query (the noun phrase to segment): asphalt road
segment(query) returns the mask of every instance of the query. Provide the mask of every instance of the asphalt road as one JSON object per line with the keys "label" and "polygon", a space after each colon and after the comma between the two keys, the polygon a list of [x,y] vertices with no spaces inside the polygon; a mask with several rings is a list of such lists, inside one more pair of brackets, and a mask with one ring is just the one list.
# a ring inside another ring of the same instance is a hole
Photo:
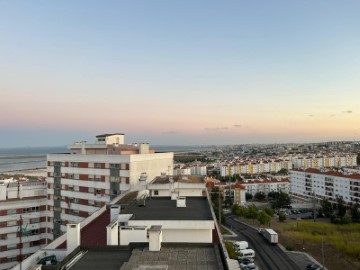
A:
{"label": "asphalt road", "polygon": [[262,270],[302,270],[289,258],[287,254],[280,249],[277,245],[272,245],[268,243],[264,237],[259,234],[256,230],[240,223],[231,217],[227,217],[226,220],[227,224],[232,227],[232,230],[239,236],[228,238],[224,237],[225,239],[232,240],[244,240],[249,243],[249,247],[255,251],[255,264]]}

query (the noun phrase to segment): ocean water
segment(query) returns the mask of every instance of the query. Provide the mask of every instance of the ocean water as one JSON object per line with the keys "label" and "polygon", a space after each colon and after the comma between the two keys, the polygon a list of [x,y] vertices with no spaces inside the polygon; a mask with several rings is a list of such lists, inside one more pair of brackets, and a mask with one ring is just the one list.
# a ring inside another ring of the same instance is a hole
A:
{"label": "ocean water", "polygon": [[[57,147],[35,147],[13,148],[6,148],[0,149],[0,172],[12,171],[33,169],[46,167],[46,155],[52,153],[67,153],[69,152],[66,146],[61,146]],[[207,146],[189,146],[167,145],[155,145],[149,147],[153,148],[157,152],[186,152],[203,151],[211,148]]]}

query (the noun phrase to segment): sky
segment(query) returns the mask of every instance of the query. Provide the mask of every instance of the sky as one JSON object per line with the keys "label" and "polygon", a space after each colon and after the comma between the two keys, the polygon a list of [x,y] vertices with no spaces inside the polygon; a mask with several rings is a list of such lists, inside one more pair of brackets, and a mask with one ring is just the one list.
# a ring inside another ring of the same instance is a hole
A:
{"label": "sky", "polygon": [[13,0],[0,2],[0,147],[45,146],[67,145],[79,140],[93,142],[97,134],[119,132],[126,134],[125,142],[148,142],[154,145],[177,145],[312,142],[339,140],[360,140],[360,1],[343,1],[323,0],[313,1],[265,0],[261,1],[161,0],[112,1],[70,0],[58,1]]}

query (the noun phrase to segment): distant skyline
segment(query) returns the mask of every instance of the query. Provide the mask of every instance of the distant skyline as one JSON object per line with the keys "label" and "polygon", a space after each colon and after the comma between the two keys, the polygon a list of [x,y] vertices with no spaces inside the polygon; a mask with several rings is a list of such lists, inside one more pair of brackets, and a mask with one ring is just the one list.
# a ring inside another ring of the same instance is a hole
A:
{"label": "distant skyline", "polygon": [[15,1],[0,1],[0,148],[31,146],[50,146],[67,145],[77,140],[94,141],[97,134],[123,132],[127,143],[148,142],[152,145],[195,145],[267,143],[303,143],[345,140],[360,141],[360,1],[350,1],[234,1],[104,1],[79,0],[75,1]]}

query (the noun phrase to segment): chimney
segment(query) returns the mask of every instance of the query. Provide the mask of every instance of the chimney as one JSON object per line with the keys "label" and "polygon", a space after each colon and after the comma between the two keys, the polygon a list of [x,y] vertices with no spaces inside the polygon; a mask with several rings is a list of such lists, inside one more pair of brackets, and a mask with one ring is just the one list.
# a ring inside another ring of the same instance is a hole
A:
{"label": "chimney", "polygon": [[120,205],[111,205],[110,208],[110,222],[112,222],[114,220],[118,220],[118,217],[120,213]]}
{"label": "chimney", "polygon": [[114,220],[106,227],[107,235],[107,245],[110,246],[118,246],[119,244],[119,227],[118,220]]}
{"label": "chimney", "polygon": [[179,207],[186,207],[186,197],[178,197],[177,200],[176,206]]}
{"label": "chimney", "polygon": [[161,250],[162,234],[162,226],[160,225],[156,225],[158,226],[152,226],[150,227],[152,228],[148,229],[149,237],[149,251],[159,251]]}
{"label": "chimney", "polygon": [[80,223],[76,224],[67,224],[67,255],[71,253],[73,251],[79,246],[80,246]]}

